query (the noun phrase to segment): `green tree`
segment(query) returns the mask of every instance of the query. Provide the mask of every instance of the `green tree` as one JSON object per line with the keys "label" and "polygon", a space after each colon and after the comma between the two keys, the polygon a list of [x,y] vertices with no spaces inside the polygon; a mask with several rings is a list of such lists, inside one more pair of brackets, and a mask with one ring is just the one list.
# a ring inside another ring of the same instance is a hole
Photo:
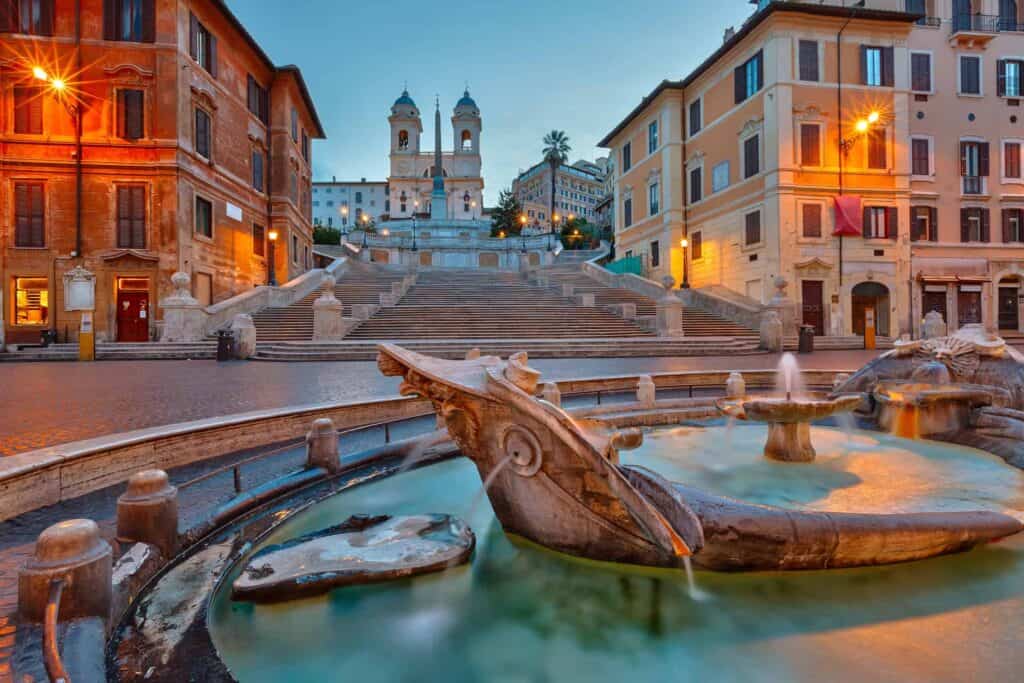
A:
{"label": "green tree", "polygon": [[331,245],[336,245],[340,244],[341,238],[341,233],[339,229],[320,225],[314,226],[313,237],[314,244]]}
{"label": "green tree", "polygon": [[544,146],[543,151],[544,160],[548,163],[551,171],[551,188],[550,211],[548,217],[554,227],[556,187],[557,170],[568,161],[568,155],[571,149],[568,135],[562,130],[553,130],[544,136],[543,141]]}
{"label": "green tree", "polygon": [[522,228],[520,218],[523,213],[522,206],[513,192],[509,188],[500,192],[498,204],[491,212],[492,224],[491,237],[501,236],[502,232],[505,236],[520,235]]}

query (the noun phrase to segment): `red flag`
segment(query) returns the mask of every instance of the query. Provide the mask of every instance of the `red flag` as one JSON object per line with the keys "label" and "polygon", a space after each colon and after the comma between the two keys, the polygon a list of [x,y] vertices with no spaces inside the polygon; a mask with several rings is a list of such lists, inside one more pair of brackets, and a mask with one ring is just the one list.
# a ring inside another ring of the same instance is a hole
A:
{"label": "red flag", "polygon": [[861,236],[862,230],[861,197],[852,195],[841,195],[835,197],[835,225],[834,236]]}

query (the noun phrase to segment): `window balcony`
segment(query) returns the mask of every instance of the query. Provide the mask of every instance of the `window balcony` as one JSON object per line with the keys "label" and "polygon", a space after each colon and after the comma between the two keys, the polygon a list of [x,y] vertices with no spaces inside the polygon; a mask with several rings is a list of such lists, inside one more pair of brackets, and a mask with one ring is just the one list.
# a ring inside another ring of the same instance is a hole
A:
{"label": "window balcony", "polygon": [[999,30],[1000,18],[995,15],[973,14],[960,14],[953,17],[951,23],[951,41],[962,45],[983,46],[993,39]]}
{"label": "window balcony", "polygon": [[962,176],[963,190],[963,195],[979,195],[984,194],[984,178],[977,176]]}

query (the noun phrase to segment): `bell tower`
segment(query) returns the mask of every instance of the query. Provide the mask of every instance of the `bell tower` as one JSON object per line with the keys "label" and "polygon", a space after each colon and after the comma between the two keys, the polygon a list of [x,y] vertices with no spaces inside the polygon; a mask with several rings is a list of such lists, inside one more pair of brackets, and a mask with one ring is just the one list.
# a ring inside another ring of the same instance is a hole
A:
{"label": "bell tower", "polygon": [[391,155],[393,164],[395,155],[416,155],[420,149],[420,139],[423,129],[420,112],[407,90],[403,90],[401,96],[396,100],[391,109],[391,114],[388,119],[391,131]]}

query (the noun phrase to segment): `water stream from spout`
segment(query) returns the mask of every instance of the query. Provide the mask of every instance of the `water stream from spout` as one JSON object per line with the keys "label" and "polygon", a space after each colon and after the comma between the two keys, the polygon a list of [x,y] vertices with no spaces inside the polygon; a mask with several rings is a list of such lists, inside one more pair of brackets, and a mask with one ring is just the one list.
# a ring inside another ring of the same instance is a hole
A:
{"label": "water stream from spout", "polygon": [[500,461],[488,475],[484,481],[480,490],[474,497],[468,509],[466,520],[471,523],[477,508],[498,475],[513,458],[515,454],[510,454]]}
{"label": "water stream from spout", "polygon": [[697,588],[691,558],[688,556],[684,556],[683,561],[688,587],[688,592],[692,600],[703,602],[709,598],[709,594]]}
{"label": "water stream from spout", "polygon": [[798,399],[804,396],[805,391],[799,366],[795,356],[791,353],[784,353],[780,359],[777,370],[777,391],[785,396],[787,400],[791,400],[795,397]]}

